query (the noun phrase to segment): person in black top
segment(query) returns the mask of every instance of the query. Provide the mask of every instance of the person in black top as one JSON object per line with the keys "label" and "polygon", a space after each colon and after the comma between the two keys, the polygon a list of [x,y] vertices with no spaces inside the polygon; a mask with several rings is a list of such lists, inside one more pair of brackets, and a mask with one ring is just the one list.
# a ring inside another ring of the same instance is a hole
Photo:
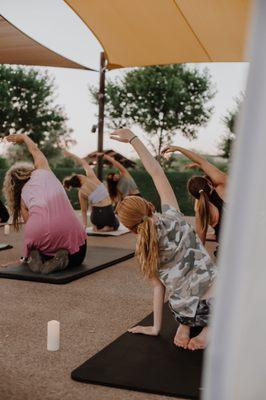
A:
{"label": "person in black top", "polygon": [[113,167],[117,168],[119,172],[117,173],[112,172],[108,173],[106,178],[109,195],[112,201],[112,203],[116,205],[127,196],[131,195],[135,195],[140,196],[139,190],[133,178],[127,169],[119,162],[112,157],[107,154],[101,153],[97,153],[97,155],[102,156],[104,160],[108,161]]}
{"label": "person in black top", "polygon": [[4,204],[3,204],[1,200],[0,201],[0,223],[6,223],[8,221],[9,217],[9,213],[7,209]]}
{"label": "person in black top", "polygon": [[214,229],[216,242],[220,240],[220,231],[224,204],[225,192],[227,181],[227,175],[198,154],[178,146],[169,146],[164,149],[162,153],[164,155],[177,151],[181,152],[193,162],[192,166],[200,169],[207,175],[203,176],[197,176],[190,178],[187,185],[189,193],[195,198],[196,231],[200,238],[203,244],[205,244],[208,227],[209,225]]}

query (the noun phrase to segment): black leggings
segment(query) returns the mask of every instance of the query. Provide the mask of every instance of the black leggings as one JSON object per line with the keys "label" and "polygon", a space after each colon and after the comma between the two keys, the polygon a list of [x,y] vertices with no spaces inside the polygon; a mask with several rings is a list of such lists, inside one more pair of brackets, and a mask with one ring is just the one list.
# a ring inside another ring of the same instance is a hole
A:
{"label": "black leggings", "polygon": [[[80,246],[79,251],[75,253],[68,256],[69,258],[69,262],[68,266],[77,266],[81,265],[85,258],[87,249],[87,242],[85,241],[84,245]],[[50,256],[42,254],[43,261],[45,261],[49,260],[53,258],[53,256]]]}
{"label": "black leggings", "polygon": [[97,207],[93,206],[92,208],[91,217],[90,216],[92,224],[98,228],[96,229],[101,229],[105,227],[106,226],[113,227],[114,230],[117,230],[119,226],[119,222],[115,215],[114,210],[112,205],[108,205],[108,206],[101,207]]}
{"label": "black leggings", "polygon": [[0,199],[0,222],[6,223],[7,222],[9,218],[9,214],[7,209],[4,204],[3,204]]}

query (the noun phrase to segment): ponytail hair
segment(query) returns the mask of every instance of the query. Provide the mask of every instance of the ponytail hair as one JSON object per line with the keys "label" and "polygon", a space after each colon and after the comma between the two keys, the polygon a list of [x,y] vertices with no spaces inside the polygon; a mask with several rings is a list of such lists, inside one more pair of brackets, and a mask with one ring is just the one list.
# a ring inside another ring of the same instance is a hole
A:
{"label": "ponytail hair", "polygon": [[7,201],[8,208],[12,216],[14,228],[17,232],[21,226],[19,224],[21,216],[21,196],[22,190],[24,186],[30,179],[31,175],[35,168],[32,164],[23,162],[18,162],[11,167],[6,173],[4,178],[3,191]]}
{"label": "ponytail hair", "polygon": [[155,212],[155,208],[153,204],[138,196],[128,196],[121,202],[120,202],[116,209],[120,221],[129,229],[137,234],[136,255],[139,261],[141,273],[146,277],[150,279],[158,275],[158,270],[159,258],[158,239],[157,230],[153,218],[153,213]]}
{"label": "ponytail hair", "polygon": [[189,192],[194,198],[198,200],[198,209],[201,228],[202,232],[206,235],[208,227],[210,220],[210,213],[209,196],[211,192],[210,182],[209,178],[198,176],[196,176],[189,179],[187,186]]}
{"label": "ponytail hair", "polygon": [[205,237],[207,233],[208,227],[210,220],[210,212],[209,199],[207,194],[201,189],[200,191],[200,195],[198,201],[198,210],[201,228],[202,231]]}
{"label": "ponytail hair", "polygon": [[118,186],[119,181],[114,180],[114,177],[115,173],[109,173],[106,178],[107,186],[110,198],[111,198],[112,202],[114,202],[116,201],[119,194],[117,186]]}
{"label": "ponytail hair", "polygon": [[75,174],[74,174],[70,176],[65,178],[63,181],[63,186],[68,190],[70,190],[72,188],[77,188],[81,187],[81,182],[79,176]]}

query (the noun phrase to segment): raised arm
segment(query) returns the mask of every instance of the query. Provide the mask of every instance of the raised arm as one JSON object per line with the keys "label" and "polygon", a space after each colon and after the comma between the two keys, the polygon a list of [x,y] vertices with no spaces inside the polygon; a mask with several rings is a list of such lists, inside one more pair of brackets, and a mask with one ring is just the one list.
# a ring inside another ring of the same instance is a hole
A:
{"label": "raised arm", "polygon": [[28,136],[24,134],[13,134],[6,137],[6,141],[16,144],[20,144],[25,143],[27,147],[33,158],[36,169],[50,169],[48,162],[46,158],[40,149],[39,149],[37,144]]}
{"label": "raised arm", "polygon": [[121,175],[130,175],[126,168],[119,162],[112,157],[106,154],[103,154],[103,159],[110,162],[115,168],[119,169]]}
{"label": "raised arm", "polygon": [[85,171],[87,176],[89,177],[98,179],[95,174],[93,168],[89,165],[87,161],[66,150],[64,152],[65,157],[67,157],[71,159],[78,165],[82,166]]}
{"label": "raised arm", "polygon": [[138,154],[146,170],[152,178],[160,197],[162,204],[168,204],[174,207],[179,210],[179,206],[172,188],[161,166],[160,165],[141,141],[134,133],[127,129],[121,129],[113,132],[110,136],[112,139],[131,144]]}
{"label": "raised arm", "polygon": [[227,175],[221,171],[216,167],[198,154],[184,148],[177,146],[170,146],[165,148],[162,152],[163,155],[178,151],[184,155],[188,158],[194,163],[198,164],[199,168],[203,170],[205,174],[209,176],[215,186],[224,185],[226,185],[227,177]]}

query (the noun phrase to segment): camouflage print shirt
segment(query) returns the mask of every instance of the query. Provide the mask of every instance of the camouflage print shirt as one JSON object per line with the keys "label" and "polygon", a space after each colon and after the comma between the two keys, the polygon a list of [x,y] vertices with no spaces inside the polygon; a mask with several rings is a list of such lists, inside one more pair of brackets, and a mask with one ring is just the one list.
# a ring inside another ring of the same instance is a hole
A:
{"label": "camouflage print shirt", "polygon": [[159,242],[159,256],[160,260],[159,271],[159,278],[169,293],[169,302],[174,313],[183,317],[194,317],[196,312],[199,301],[214,281],[217,274],[216,268],[204,246],[192,227],[186,222],[182,213],[178,211],[173,207],[168,205],[162,205],[162,214],[157,214],[157,219],[156,224]]}

